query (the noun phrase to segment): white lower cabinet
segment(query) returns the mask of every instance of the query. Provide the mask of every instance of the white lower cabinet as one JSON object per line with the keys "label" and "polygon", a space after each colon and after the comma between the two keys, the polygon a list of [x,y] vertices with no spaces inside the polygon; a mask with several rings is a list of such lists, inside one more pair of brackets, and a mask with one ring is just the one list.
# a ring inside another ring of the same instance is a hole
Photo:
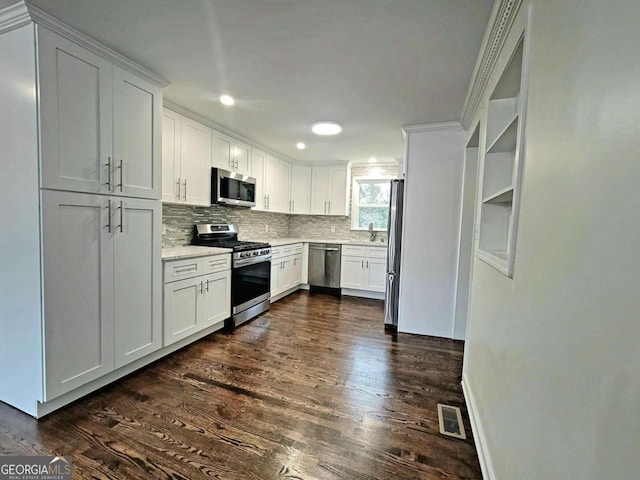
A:
{"label": "white lower cabinet", "polygon": [[287,245],[272,248],[271,275],[271,298],[275,297],[302,284],[302,267],[303,243]]}
{"label": "white lower cabinet", "polygon": [[[192,259],[171,261],[165,262],[164,307],[164,346],[169,345],[192,335],[206,328],[222,322],[231,315],[231,283],[230,254],[219,256],[200,257]],[[213,269],[215,273],[204,273]]]}
{"label": "white lower cabinet", "polygon": [[45,372],[45,400],[50,400],[83,385],[160,348],[161,344],[161,204],[157,201],[42,190],[43,214],[44,326]]}
{"label": "white lower cabinet", "polygon": [[385,292],[386,270],[386,257],[387,253],[386,248],[345,245],[342,250],[341,271],[341,288],[359,290],[363,290],[373,292]]}

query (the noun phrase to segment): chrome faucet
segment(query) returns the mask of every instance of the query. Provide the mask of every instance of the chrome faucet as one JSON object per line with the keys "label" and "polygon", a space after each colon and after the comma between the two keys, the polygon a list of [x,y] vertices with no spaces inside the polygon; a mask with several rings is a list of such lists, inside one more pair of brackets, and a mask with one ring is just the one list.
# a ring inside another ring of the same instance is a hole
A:
{"label": "chrome faucet", "polygon": [[370,234],[370,241],[373,242],[375,241],[377,237],[377,233],[373,228],[373,224],[374,223],[370,222],[368,228],[368,230]]}

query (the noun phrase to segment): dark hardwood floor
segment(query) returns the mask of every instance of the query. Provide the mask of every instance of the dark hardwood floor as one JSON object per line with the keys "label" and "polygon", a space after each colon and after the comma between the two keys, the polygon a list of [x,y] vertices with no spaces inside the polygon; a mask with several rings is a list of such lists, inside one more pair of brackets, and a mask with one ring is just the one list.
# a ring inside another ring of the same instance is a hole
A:
{"label": "dark hardwood floor", "polygon": [[[134,479],[356,479],[481,479],[481,475],[460,386],[462,342],[403,334],[396,337],[383,333],[383,302],[345,297],[340,299],[300,291],[273,305],[269,312],[231,333],[218,332],[141,371],[38,421],[0,402],[0,454],[72,454],[75,478]],[[438,401],[462,407],[468,439],[464,441],[439,435],[436,405]]]}

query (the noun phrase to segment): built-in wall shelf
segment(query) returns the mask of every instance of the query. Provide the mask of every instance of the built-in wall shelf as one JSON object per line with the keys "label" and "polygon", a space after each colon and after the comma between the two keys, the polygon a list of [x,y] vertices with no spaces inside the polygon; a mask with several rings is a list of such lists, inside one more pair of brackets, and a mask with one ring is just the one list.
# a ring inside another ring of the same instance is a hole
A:
{"label": "built-in wall shelf", "polygon": [[498,204],[511,203],[513,199],[513,186],[510,185],[494,193],[483,199],[483,203]]}
{"label": "built-in wall shelf", "polygon": [[523,161],[523,124],[526,87],[522,81],[527,77],[523,74],[525,38],[523,34],[512,48],[503,50],[501,56],[508,55],[505,60],[496,64],[504,66],[498,77],[491,95],[488,99],[484,148],[482,160],[482,185],[479,227],[479,242],[476,254],[478,258],[489,264],[505,275],[513,277],[513,270],[521,172]]}

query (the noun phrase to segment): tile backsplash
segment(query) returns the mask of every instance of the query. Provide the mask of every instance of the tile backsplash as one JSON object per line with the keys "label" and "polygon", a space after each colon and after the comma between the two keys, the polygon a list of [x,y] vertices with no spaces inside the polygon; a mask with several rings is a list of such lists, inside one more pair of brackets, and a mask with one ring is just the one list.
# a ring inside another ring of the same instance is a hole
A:
{"label": "tile backsplash", "polygon": [[[175,204],[163,204],[163,247],[187,245],[191,243],[193,225],[197,223],[236,223],[239,229],[239,238],[245,240],[266,240],[285,237],[348,240],[369,240],[369,232],[351,230],[351,219],[347,216],[295,215],[256,211],[248,209],[221,206],[197,207]],[[351,168],[351,177],[370,176],[395,177],[399,169],[395,166],[384,165],[378,166],[356,165]],[[378,232],[378,239],[382,238],[386,239],[386,233]],[[349,185],[349,197],[351,197],[351,185]],[[335,232],[330,231],[335,226]]]}
{"label": "tile backsplash", "polygon": [[247,209],[220,206],[200,207],[175,204],[163,204],[163,247],[189,245],[192,239],[193,225],[197,223],[234,223],[238,225],[240,239],[253,240],[268,238],[280,238],[289,236],[289,224],[288,215],[269,212],[258,212]]}

